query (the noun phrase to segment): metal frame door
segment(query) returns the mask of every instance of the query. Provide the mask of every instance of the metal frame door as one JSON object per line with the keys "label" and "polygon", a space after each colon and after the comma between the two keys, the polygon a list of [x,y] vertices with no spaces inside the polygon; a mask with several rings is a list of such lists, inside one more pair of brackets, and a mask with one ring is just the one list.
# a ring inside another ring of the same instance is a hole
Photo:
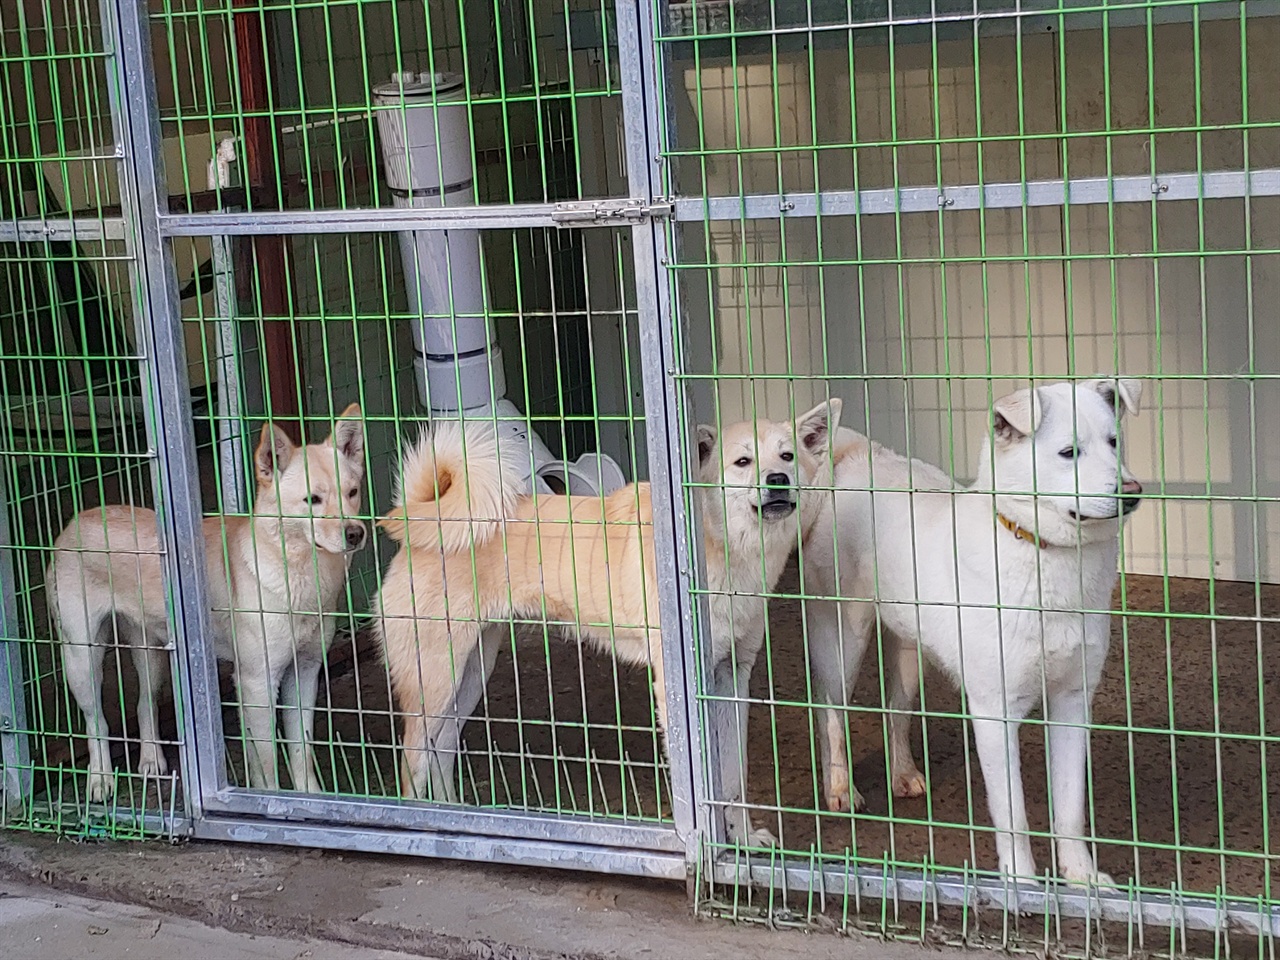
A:
{"label": "metal frame door", "polygon": [[[688,550],[679,533],[685,527],[681,495],[685,480],[672,379],[671,301],[662,269],[667,240],[664,226],[656,221],[665,182],[654,143],[660,114],[652,9],[633,0],[616,4],[631,200],[570,204],[536,203],[436,209],[393,208],[249,212],[171,213],[168,209],[147,0],[103,0],[104,28],[112,39],[116,118],[125,189],[125,220],[136,258],[140,325],[147,351],[144,373],[151,399],[148,422],[158,457],[156,483],[176,642],[173,655],[184,744],[181,766],[192,836],[595,870],[684,879],[699,851],[698,775],[686,635]],[[630,224],[640,312],[644,398],[652,417],[669,429],[648,431],[668,686],[674,823],[667,825],[406,803],[394,798],[366,800],[267,792],[228,785],[217,667],[211,639],[200,491],[173,246],[174,237],[357,233],[459,228],[583,226]]]}
{"label": "metal frame door", "polygon": [[[814,850],[752,854],[724,846],[721,826],[712,814],[725,801],[713,774],[718,746],[711,725],[693,720],[695,740],[690,760],[698,828],[707,846],[700,875],[710,884],[741,885],[783,892],[781,909],[790,916],[785,893],[795,892],[811,913],[831,905],[856,913],[862,900],[883,901],[885,910],[987,907],[1006,917],[1026,913],[1058,920],[1074,918],[1184,930],[1237,931],[1260,937],[1280,937],[1280,908],[1247,900],[1217,902],[1202,896],[1056,886],[1017,885],[963,871],[955,864],[916,870],[850,849],[846,856]],[[671,463],[680,465],[691,400],[684,383],[710,379],[692,366],[678,335],[694,325],[718,322],[701,304],[684,319],[676,296],[680,249],[677,229],[682,225],[778,224],[824,218],[897,217],[917,213],[1099,205],[1142,204],[1280,195],[1280,171],[1269,169],[948,184],[939,163],[938,185],[865,188],[749,193],[739,166],[741,195],[681,194],[679,184],[666,183],[662,192],[672,210],[656,258],[662,269],[656,285],[665,336],[676,336],[676,344],[664,342]],[[797,46],[817,35],[812,7],[806,34],[803,5],[789,10],[800,26],[778,27],[779,10],[764,10],[750,26],[735,25],[711,27],[706,35],[649,33],[642,44],[659,80],[651,92],[658,114],[650,121],[648,162],[658,181],[666,174],[665,154],[696,156],[701,145],[680,141],[675,130],[673,46],[721,43],[736,54],[738,40],[746,36],[777,56],[780,36]],[[938,13],[896,12],[890,3],[887,16],[861,22],[840,3],[829,9],[836,30],[864,27],[936,29],[945,19]],[[1009,3],[1010,32],[1032,29],[1023,19],[1039,28],[1068,26],[1062,14],[1015,10]],[[699,569],[697,537],[684,537],[675,546],[680,571]],[[697,528],[685,514],[686,493],[672,472],[673,502],[681,530]],[[677,598],[687,631],[700,611],[684,587]],[[758,152],[765,155],[791,148],[817,150],[817,133],[809,144],[778,143]],[[1203,12],[1193,4],[1164,13],[1197,22]],[[1244,6],[1228,9],[1215,5],[1202,16],[1244,17]],[[701,714],[703,691],[687,687],[692,717]],[[733,155],[735,148],[702,146],[707,152]],[[971,12],[956,15],[963,20],[980,20],[977,3]],[[665,3],[660,3],[653,22],[665,24]],[[684,265],[708,271],[709,259]],[[738,141],[739,163],[750,152]],[[724,374],[726,378],[749,379],[749,374]],[[853,379],[845,372],[829,377]]]}

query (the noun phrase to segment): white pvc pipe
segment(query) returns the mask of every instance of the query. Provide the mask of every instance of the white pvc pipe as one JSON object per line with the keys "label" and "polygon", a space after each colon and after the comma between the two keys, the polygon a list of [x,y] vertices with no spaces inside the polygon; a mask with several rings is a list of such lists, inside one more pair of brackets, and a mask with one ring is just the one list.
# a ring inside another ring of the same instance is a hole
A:
{"label": "white pvc pipe", "polygon": [[[434,417],[495,418],[501,444],[516,445],[529,488],[552,493],[545,476],[559,477],[573,494],[608,493],[624,484],[622,470],[603,454],[587,454],[571,465],[555,460],[515,405],[506,398],[502,359],[486,314],[480,231],[473,229],[399,232],[402,261],[411,311],[417,316],[413,329],[415,374],[420,399]],[[474,204],[471,133],[461,76],[445,74],[401,73],[373,89],[386,175],[396,207],[434,208]]]}
{"label": "white pvc pipe", "polygon": [[[402,231],[399,236],[410,309],[418,318],[413,327],[416,372],[420,400],[435,413],[488,409],[506,392],[500,356],[486,315],[479,231],[474,230]],[[434,208],[474,204],[470,129],[461,76],[402,73],[373,89],[387,182],[397,207]]]}

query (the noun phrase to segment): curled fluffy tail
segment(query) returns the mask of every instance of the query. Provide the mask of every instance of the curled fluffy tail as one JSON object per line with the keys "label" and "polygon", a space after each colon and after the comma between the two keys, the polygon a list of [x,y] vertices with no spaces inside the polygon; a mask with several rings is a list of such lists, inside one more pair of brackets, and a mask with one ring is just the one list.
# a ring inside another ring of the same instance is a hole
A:
{"label": "curled fluffy tail", "polygon": [[415,548],[441,550],[448,555],[464,551],[491,538],[524,492],[521,474],[501,456],[494,425],[480,421],[465,423],[445,422],[423,432],[417,443],[405,453],[393,509],[379,520],[379,525],[395,540]]}

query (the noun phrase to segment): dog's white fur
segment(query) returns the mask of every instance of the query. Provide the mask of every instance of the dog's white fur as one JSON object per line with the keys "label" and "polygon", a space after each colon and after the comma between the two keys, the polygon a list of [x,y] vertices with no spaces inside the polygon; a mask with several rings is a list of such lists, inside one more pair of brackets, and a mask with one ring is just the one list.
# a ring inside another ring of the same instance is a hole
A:
{"label": "dog's white fur", "polygon": [[[514,617],[549,620],[626,662],[652,668],[659,725],[666,730],[666,700],[659,623],[656,561],[648,484],[633,484],[606,497],[524,496],[518,467],[504,460],[490,424],[440,424],[405,455],[396,508],[379,522],[403,547],[387,569],[374,611],[404,727],[400,790],[405,797],[430,797],[456,803],[454,770],[464,724],[479,702],[506,632],[500,622]],[[766,602],[804,528],[821,508],[821,493],[810,488],[825,470],[829,482],[828,441],[838,424],[840,402],[835,399],[789,422],[735,423],[718,438],[711,427],[698,427],[699,481],[713,486],[700,488],[715,668],[709,706],[722,743],[720,773],[728,807],[726,826],[732,843],[773,843],[770,831],[753,829],[745,806],[747,698],[751,672],[764,637]]]}
{"label": "dog's white fur", "polygon": [[[216,516],[204,519],[207,574],[217,657],[234,664],[245,728],[250,743],[245,755],[251,787],[279,788],[275,743],[277,704],[284,707],[283,722],[294,786],[313,793],[323,789],[315,769],[312,740],[319,673],[337,625],[333,615],[345,586],[351,554],[365,544],[368,530],[358,519],[364,470],[364,433],[358,405],[343,411],[330,439],[300,448],[274,424],[264,425],[254,461],[258,487],[252,517]],[[76,515],[57,538],[46,579],[67,681],[85,719],[89,750],[89,798],[100,803],[114,794],[113,769],[101,696],[104,657],[114,634],[130,649],[138,676],[138,726],[142,743],[138,772],[145,776],[162,776],[169,770],[158,736],[157,700],[169,676],[167,604],[156,516],[150,509],[106,505]]]}
{"label": "dog's white fur", "polygon": [[[831,809],[858,808],[862,800],[850,782],[843,711],[879,613],[887,645],[891,789],[900,796],[920,796],[926,784],[911,755],[908,712],[914,708],[919,676],[917,647],[965,690],[1003,873],[1010,876],[1035,877],[1019,762],[1018,727],[1044,696],[1058,870],[1069,883],[1112,882],[1097,869],[1085,837],[1087,722],[1110,642],[1109,609],[1117,577],[1118,529],[1142,490],[1122,462],[1118,420],[1139,410],[1141,382],[1124,379],[1050,385],[1011,394],[997,401],[972,488],[962,491],[940,469],[896,454],[846,429],[833,442],[836,490],[803,545],[806,580],[818,594],[849,599],[810,602],[808,644],[819,697],[825,704],[822,743],[826,802]],[[998,523],[998,513],[1024,531],[1021,537]]]}

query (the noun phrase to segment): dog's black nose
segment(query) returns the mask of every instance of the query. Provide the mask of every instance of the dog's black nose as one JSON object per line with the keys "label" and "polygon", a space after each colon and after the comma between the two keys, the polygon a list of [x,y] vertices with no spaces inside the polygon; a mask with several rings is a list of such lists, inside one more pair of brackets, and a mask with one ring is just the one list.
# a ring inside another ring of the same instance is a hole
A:
{"label": "dog's black nose", "polygon": [[766,485],[770,487],[790,487],[790,478],[787,474],[779,472],[775,472],[767,474],[766,481]]}
{"label": "dog's black nose", "polygon": [[1120,497],[1122,513],[1126,515],[1132,513],[1140,505],[1143,488],[1137,480],[1131,479],[1123,482],[1117,492]]}
{"label": "dog's black nose", "polygon": [[345,538],[348,549],[353,550],[361,549],[364,545],[366,537],[366,531],[363,524],[353,523],[347,525],[345,531]]}

